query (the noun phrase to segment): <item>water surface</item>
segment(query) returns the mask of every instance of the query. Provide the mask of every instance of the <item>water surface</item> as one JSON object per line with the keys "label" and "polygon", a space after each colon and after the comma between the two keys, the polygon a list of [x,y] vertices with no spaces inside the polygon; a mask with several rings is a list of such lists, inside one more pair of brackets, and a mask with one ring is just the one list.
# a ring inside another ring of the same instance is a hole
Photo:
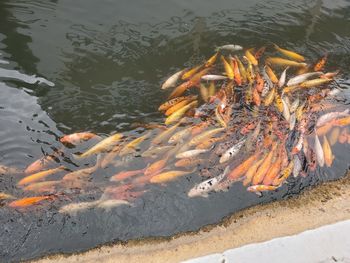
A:
{"label": "water surface", "polygon": [[[195,65],[211,55],[215,46],[234,42],[245,47],[258,47],[273,42],[297,51],[314,61],[328,52],[329,56],[329,68],[342,70],[337,81],[349,99],[350,75],[350,1],[248,1],[233,3],[229,1],[210,2],[196,1],[98,1],[27,1],[3,0],[0,4],[0,128],[0,164],[23,169],[29,164],[46,154],[51,154],[62,147],[59,138],[65,134],[81,131],[90,131],[103,135],[120,132],[134,135],[133,124],[138,122],[147,123],[161,123],[164,119],[162,114],[158,112],[158,106],[167,98],[168,92],[160,90],[160,85],[168,75],[182,68]],[[133,207],[126,206],[106,212],[99,210],[91,210],[76,216],[58,214],[59,202],[43,208],[39,206],[27,212],[17,211],[4,206],[0,208],[0,255],[3,261],[15,261],[37,257],[52,253],[81,251],[109,242],[146,237],[167,236],[184,231],[195,230],[204,225],[216,222],[233,212],[255,204],[271,201],[296,194],[307,186],[316,184],[321,180],[334,179],[344,175],[349,166],[349,146],[338,148],[336,163],[332,169],[325,169],[320,176],[297,180],[276,192],[264,194],[261,198],[247,191],[241,184],[234,184],[228,192],[217,193],[205,198],[188,199],[187,192],[199,179],[190,177],[165,187],[153,187],[141,198],[136,199]],[[0,190],[23,195],[15,186],[20,176],[0,176]],[[58,159],[61,163],[69,167],[93,164],[95,159],[80,163],[72,162],[68,154]],[[102,192],[97,186],[91,193],[80,198],[86,202]],[[350,104],[348,99],[342,102],[346,108]],[[102,173],[95,176],[101,179],[106,174]]]}

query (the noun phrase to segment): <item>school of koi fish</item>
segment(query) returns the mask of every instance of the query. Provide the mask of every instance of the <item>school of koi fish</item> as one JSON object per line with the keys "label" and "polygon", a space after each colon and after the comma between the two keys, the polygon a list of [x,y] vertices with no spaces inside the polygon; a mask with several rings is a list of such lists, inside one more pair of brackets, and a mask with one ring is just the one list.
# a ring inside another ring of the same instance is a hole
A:
{"label": "school of koi fish", "polygon": [[[350,108],[330,101],[341,92],[334,79],[339,72],[327,72],[327,55],[315,63],[308,61],[301,55],[273,44],[259,49],[245,49],[238,45],[225,45],[216,49],[216,53],[201,65],[179,71],[168,78],[161,87],[166,92],[170,90],[168,100],[158,108],[166,116],[163,124],[137,124],[137,136],[118,133],[106,137],[89,132],[80,132],[60,137],[61,149],[30,164],[24,171],[13,167],[0,166],[0,175],[21,175],[16,187],[23,192],[23,197],[15,197],[10,193],[0,192],[0,198],[7,207],[21,210],[61,200],[58,212],[73,215],[88,209],[110,209],[124,205],[133,206],[133,201],[149,191],[149,184],[164,187],[169,183],[191,175],[203,178],[201,183],[190,186],[187,192],[189,198],[207,197],[211,192],[226,191],[233,183],[242,183],[249,191],[260,195],[266,191],[277,191],[290,177],[309,176],[318,168],[331,167],[335,158],[332,147],[336,144],[350,144]],[[102,187],[97,200],[83,202],[74,202],[73,194],[90,192],[95,173],[114,166],[114,174],[103,174],[110,181]],[[80,161],[95,158],[96,165],[86,168],[69,169],[57,161],[68,149],[73,149],[87,142],[94,142],[91,147],[70,156],[72,160]],[[133,169],[135,161],[144,163],[142,169]]]}

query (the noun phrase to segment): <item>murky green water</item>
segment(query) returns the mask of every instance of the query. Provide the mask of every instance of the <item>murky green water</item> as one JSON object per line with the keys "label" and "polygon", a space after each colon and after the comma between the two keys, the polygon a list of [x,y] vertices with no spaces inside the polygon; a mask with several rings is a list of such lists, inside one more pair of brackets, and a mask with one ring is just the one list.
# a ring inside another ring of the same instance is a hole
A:
{"label": "murky green water", "polygon": [[[260,46],[273,42],[297,51],[314,61],[328,52],[329,67],[341,69],[341,75],[337,80],[347,99],[341,101],[344,107],[349,107],[350,81],[350,1],[246,1],[242,2],[220,1],[104,1],[81,0],[77,1],[19,1],[1,0],[0,8],[0,164],[22,169],[45,154],[52,154],[63,146],[58,140],[62,135],[80,131],[91,131],[102,135],[133,130],[133,123],[161,123],[165,118],[157,109],[169,94],[159,88],[166,76],[182,68],[195,65],[211,55],[215,46],[231,43],[239,44],[245,47]],[[42,256],[51,253],[80,251],[109,242],[152,236],[167,236],[184,231],[195,230],[204,225],[216,222],[235,211],[256,204],[296,194],[309,185],[313,185],[322,180],[333,179],[343,175],[349,167],[350,148],[337,146],[336,161],[332,168],[321,171],[321,176],[304,178],[287,185],[275,193],[269,193],[260,198],[246,191],[241,184],[233,185],[229,192],[213,194],[206,198],[189,199],[186,194],[198,179],[180,181],[167,187],[153,187],[141,198],[136,199],[133,207],[120,207],[111,211],[91,210],[76,216],[61,215],[57,212],[61,204],[56,202],[44,208],[40,206],[25,212],[0,206],[0,258],[4,261],[14,261]],[[24,196],[15,186],[21,176],[11,176],[1,175],[0,180],[0,190]],[[80,163],[71,160],[69,154],[76,151],[68,149],[66,155],[60,157],[59,161],[69,168],[95,162],[91,160]],[[97,187],[80,199],[84,201],[90,200],[102,190]],[[106,171],[94,175],[103,181]]]}

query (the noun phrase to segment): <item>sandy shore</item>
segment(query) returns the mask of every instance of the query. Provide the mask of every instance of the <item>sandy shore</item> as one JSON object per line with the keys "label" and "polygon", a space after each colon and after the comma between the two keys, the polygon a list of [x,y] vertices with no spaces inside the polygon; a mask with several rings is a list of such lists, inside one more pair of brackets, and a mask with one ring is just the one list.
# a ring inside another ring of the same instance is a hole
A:
{"label": "sandy shore", "polygon": [[269,240],[276,237],[296,234],[303,231],[350,218],[350,172],[345,178],[334,182],[325,183],[306,191],[297,197],[264,205],[256,206],[237,213],[215,226],[208,226],[202,229],[197,233],[186,233],[167,239],[133,241],[126,244],[119,244],[93,249],[84,253],[69,255],[55,255],[40,260],[37,262],[117,262],[121,263],[144,262],[177,262],[191,258],[220,252],[247,244]]}

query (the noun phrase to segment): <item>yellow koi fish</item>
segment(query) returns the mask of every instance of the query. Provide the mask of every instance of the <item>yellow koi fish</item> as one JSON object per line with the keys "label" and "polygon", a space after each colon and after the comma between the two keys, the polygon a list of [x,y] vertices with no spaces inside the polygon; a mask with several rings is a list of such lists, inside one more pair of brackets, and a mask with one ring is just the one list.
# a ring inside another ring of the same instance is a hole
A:
{"label": "yellow koi fish", "polygon": [[36,182],[47,177],[48,176],[63,170],[64,169],[66,169],[62,166],[59,167],[47,170],[31,175],[25,177],[18,182],[18,185],[21,186],[32,183]]}
{"label": "yellow koi fish", "polygon": [[305,58],[301,55],[295,52],[280,48],[280,47],[275,44],[274,45],[275,49],[281,53],[282,54],[293,60],[301,62],[305,61]]}
{"label": "yellow koi fish", "polygon": [[79,155],[75,155],[76,158],[84,158],[101,152],[106,151],[115,145],[123,136],[123,134],[119,133],[118,133],[104,139],[85,152],[83,154]]}

